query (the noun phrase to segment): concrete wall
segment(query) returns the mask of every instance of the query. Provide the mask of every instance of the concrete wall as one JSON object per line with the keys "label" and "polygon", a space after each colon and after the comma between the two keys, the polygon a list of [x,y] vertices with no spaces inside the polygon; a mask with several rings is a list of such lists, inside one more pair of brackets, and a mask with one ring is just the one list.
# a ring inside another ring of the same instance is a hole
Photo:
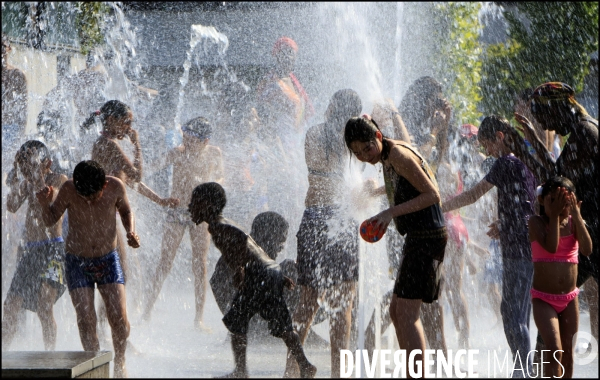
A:
{"label": "concrete wall", "polygon": [[57,85],[58,70],[57,69],[57,56],[67,54],[71,56],[70,63],[70,71],[67,75],[73,74],[85,68],[85,59],[82,55],[75,53],[56,52],[52,51],[48,52],[43,52],[19,44],[11,43],[12,50],[8,58],[8,63],[24,71],[27,81],[28,102],[26,134],[29,134],[35,131],[37,116],[41,111],[45,96],[49,91]]}

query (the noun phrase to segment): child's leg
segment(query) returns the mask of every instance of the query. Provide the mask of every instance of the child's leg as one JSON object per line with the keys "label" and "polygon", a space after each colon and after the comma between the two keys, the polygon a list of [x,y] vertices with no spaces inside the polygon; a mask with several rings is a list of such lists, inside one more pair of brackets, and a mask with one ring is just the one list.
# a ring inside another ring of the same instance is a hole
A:
{"label": "child's leg", "polygon": [[2,351],[8,350],[17,331],[19,316],[20,314],[24,314],[23,303],[24,302],[23,298],[9,291],[5,300],[3,309],[4,313],[2,319]]}
{"label": "child's leg", "polygon": [[[392,323],[390,316],[390,306],[393,293],[393,290],[391,290],[384,295],[380,304],[381,316],[381,333],[385,332],[386,328]],[[365,341],[364,345],[366,350],[368,350],[370,356],[375,348],[375,312],[373,312],[367,328],[365,332]],[[357,302],[355,298],[354,303]]]}
{"label": "child's leg", "polygon": [[56,344],[57,327],[53,312],[53,308],[57,295],[57,289],[44,280],[41,285],[38,300],[37,314],[40,320],[42,328],[45,350],[54,352]]}
{"label": "child's leg", "polygon": [[149,282],[149,288],[148,298],[143,318],[149,320],[151,312],[160,292],[164,282],[173,265],[176,253],[185,232],[185,227],[177,223],[166,223],[161,246],[161,257],[157,266],[155,273]]}
{"label": "child's leg", "polygon": [[422,326],[430,348],[437,350],[441,350],[447,355],[447,347],[445,339],[443,315],[443,308],[439,299],[429,303],[421,303],[421,310]]}
{"label": "child's leg", "polygon": [[94,306],[94,293],[95,289],[90,287],[81,287],[69,291],[73,305],[75,309],[77,317],[77,322],[79,330],[81,342],[85,351],[99,351],[100,347],[96,329],[97,323],[97,318]]}
{"label": "child's leg", "polygon": [[349,344],[351,328],[351,315],[353,303],[356,291],[356,283],[353,281],[348,281],[332,288],[327,291],[327,300],[332,310],[339,310],[333,314],[330,319],[331,364],[331,378],[340,378],[340,350],[349,348]]}
{"label": "child's leg", "polygon": [[[319,294],[317,290],[308,286],[300,286],[300,300],[293,316],[294,326],[299,336],[300,344],[304,344],[314,318],[319,308],[318,301]],[[297,366],[297,362],[291,351],[288,348],[288,352],[284,377],[297,377],[299,370]]]}
{"label": "child's leg", "polygon": [[[424,333],[420,318],[420,313],[422,300],[418,299],[408,299],[400,298],[394,293],[390,307],[390,315],[394,324],[399,345],[408,352],[405,356],[405,368],[408,368],[408,357],[412,350],[419,349],[424,352],[426,346]],[[415,356],[415,363],[422,360],[422,353]],[[416,366],[412,368],[416,373]]]}
{"label": "child's leg", "polygon": [[558,318],[560,329],[560,336],[563,353],[561,362],[564,368],[564,374],[563,378],[573,378],[573,356],[574,352],[573,341],[573,336],[577,333],[579,325],[579,309],[578,298],[576,298],[568,304],[565,310],[562,311]]}
{"label": "child's leg", "polygon": [[513,356],[513,360],[516,359],[516,353],[519,352],[519,356],[524,368],[520,368],[518,360],[514,370],[522,374],[526,375],[529,367],[529,373],[532,373],[532,359],[530,354],[528,360],[526,359],[530,350],[530,344],[529,327],[531,312],[531,296],[530,292],[533,275],[533,263],[528,259],[511,259],[503,258],[503,273],[502,290],[501,313],[504,326],[505,335]]}
{"label": "child's leg", "polygon": [[447,254],[455,259],[445,261],[444,264],[447,271],[445,291],[450,305],[456,329],[459,333],[459,347],[462,349],[468,349],[468,344],[470,328],[468,317],[468,311],[466,299],[462,287],[462,279],[464,271],[464,267],[466,252],[466,244],[459,246],[450,238],[447,247]]}
{"label": "child's leg", "polygon": [[235,367],[234,372],[224,377],[231,378],[248,378],[246,353],[247,351],[247,335],[244,335],[231,333],[231,337],[232,349],[234,356]]}
{"label": "child's leg", "polygon": [[310,363],[305,355],[302,345],[299,338],[298,334],[293,331],[287,331],[282,334],[282,338],[288,349],[291,354],[299,365],[300,373],[300,378],[314,378],[317,368]]}
{"label": "child's leg", "polygon": [[550,350],[550,352],[544,352],[542,359],[545,363],[542,376],[549,377],[561,377],[560,364],[556,361],[561,359],[561,352],[557,350],[562,350],[559,323],[558,317],[555,309],[549,304],[539,299],[532,299],[534,321],[545,343],[545,350]]}
{"label": "child's leg", "polygon": [[115,352],[114,367],[114,377],[126,377],[125,362],[125,352],[127,345],[127,341],[130,331],[130,327],[127,316],[125,287],[123,284],[112,283],[103,285],[97,286],[106,306],[108,320],[111,327],[112,333],[113,344]]}
{"label": "child's leg", "polygon": [[196,306],[195,323],[197,327],[203,328],[203,313],[208,285],[207,266],[207,259],[210,241],[210,236],[208,232],[208,226],[205,222],[200,225],[190,228],[190,235],[192,250],[192,268],[195,279],[195,302]]}

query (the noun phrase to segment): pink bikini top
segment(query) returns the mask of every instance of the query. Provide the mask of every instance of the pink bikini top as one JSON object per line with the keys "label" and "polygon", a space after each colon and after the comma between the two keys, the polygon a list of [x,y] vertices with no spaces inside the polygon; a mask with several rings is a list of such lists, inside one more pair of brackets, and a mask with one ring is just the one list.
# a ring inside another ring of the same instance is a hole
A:
{"label": "pink bikini top", "polygon": [[[569,235],[560,237],[558,247],[556,253],[551,253],[546,250],[536,241],[531,242],[532,254],[532,262],[552,262],[571,263],[578,264],[578,243],[573,232]],[[571,217],[571,216],[569,216],[569,227],[572,232]]]}

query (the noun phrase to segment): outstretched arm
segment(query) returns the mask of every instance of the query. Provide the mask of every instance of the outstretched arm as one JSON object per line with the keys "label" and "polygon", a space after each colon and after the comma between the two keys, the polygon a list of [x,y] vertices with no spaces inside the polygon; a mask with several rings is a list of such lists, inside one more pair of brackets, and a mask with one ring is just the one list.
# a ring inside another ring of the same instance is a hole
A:
{"label": "outstretched arm", "polygon": [[450,211],[472,204],[480,198],[491,189],[495,186],[488,182],[484,179],[483,179],[472,188],[445,202],[442,207],[442,210],[444,213]]}
{"label": "outstretched arm", "polygon": [[128,199],[126,193],[125,188],[121,181],[118,181],[117,191],[119,192],[116,203],[116,207],[119,213],[124,228],[125,228],[128,245],[134,248],[138,248],[140,244],[138,235],[135,233],[134,222],[134,217],[130,207]]}
{"label": "outstretched arm", "polygon": [[129,183],[127,184],[137,191],[142,195],[146,197],[152,201],[162,206],[167,206],[173,208],[179,206],[179,199],[175,198],[162,198],[146,185],[142,181],[137,183]]}

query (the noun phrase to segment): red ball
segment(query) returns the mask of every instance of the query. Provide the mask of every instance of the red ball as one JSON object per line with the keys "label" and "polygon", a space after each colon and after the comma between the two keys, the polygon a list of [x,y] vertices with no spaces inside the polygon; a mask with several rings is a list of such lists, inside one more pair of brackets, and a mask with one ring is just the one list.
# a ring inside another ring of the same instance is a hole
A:
{"label": "red ball", "polygon": [[385,230],[380,230],[375,227],[374,223],[365,220],[361,225],[359,231],[361,236],[366,242],[373,243],[380,241],[384,234],[385,234]]}

